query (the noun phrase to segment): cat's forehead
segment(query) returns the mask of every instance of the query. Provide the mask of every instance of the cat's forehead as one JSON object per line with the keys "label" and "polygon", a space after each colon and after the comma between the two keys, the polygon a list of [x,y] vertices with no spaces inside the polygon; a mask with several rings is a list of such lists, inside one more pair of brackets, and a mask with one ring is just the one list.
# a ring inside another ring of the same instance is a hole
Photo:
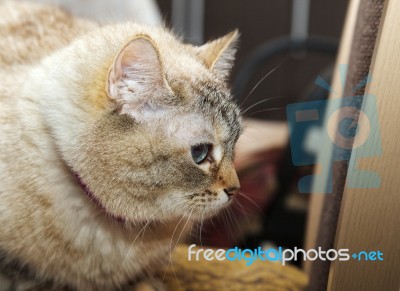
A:
{"label": "cat's forehead", "polygon": [[198,84],[195,93],[196,102],[199,109],[206,115],[211,115],[214,120],[214,123],[218,123],[228,127],[230,135],[235,135],[240,133],[242,125],[241,124],[241,117],[240,110],[236,103],[233,100],[230,91],[226,87],[224,83],[212,82],[209,81]]}
{"label": "cat's forehead", "polygon": [[192,145],[200,143],[212,143],[214,139],[214,129],[212,124],[209,119],[205,118],[202,114],[198,112],[193,111],[184,113],[180,112],[171,115],[165,123],[165,132],[168,137],[174,139],[180,143],[187,145]]}
{"label": "cat's forehead", "polygon": [[229,91],[222,83],[208,81],[204,82],[199,81],[189,85],[185,92],[180,91],[179,94],[185,94],[183,103],[186,104],[186,108],[187,114],[174,124],[180,124],[179,128],[186,128],[186,132],[190,135],[194,135],[198,137],[203,137],[206,139],[212,139],[220,144],[227,151],[231,151],[242,130],[241,117],[239,108],[233,101]]}

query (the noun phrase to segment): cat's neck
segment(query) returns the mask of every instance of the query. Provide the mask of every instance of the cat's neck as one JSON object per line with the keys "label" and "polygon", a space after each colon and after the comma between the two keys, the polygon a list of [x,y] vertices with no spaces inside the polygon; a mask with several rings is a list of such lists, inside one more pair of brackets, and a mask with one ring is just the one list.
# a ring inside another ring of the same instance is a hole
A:
{"label": "cat's neck", "polygon": [[93,204],[106,216],[112,220],[117,222],[121,224],[122,225],[126,225],[127,222],[125,218],[121,216],[115,215],[109,212],[99,200],[96,196],[91,190],[78,173],[72,170],[69,171],[71,171],[71,175],[75,178],[77,184],[81,187],[83,191]]}

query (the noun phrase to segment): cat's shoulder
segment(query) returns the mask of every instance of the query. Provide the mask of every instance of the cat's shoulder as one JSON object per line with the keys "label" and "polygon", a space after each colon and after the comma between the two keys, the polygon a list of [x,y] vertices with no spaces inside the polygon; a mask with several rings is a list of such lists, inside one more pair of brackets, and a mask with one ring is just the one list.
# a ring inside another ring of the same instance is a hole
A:
{"label": "cat's shoulder", "polygon": [[3,67],[8,66],[34,63],[53,52],[67,45],[77,37],[97,27],[97,24],[84,20],[75,18],[63,10],[50,6],[30,3],[10,1],[6,1],[0,4],[0,48],[0,65]]}

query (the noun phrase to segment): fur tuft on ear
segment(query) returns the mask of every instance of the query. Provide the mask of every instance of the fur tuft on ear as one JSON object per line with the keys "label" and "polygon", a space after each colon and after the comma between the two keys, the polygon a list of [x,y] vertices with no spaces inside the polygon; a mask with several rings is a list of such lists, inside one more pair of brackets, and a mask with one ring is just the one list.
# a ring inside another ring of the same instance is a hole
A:
{"label": "fur tuft on ear", "polygon": [[235,30],[222,37],[198,47],[197,53],[204,63],[208,69],[217,71],[222,77],[226,79],[229,75],[232,68],[235,57],[237,43],[239,38],[239,34],[238,30]]}
{"label": "fur tuft on ear", "polygon": [[110,98],[114,100],[121,105],[121,113],[130,115],[137,118],[151,111],[155,111],[160,107],[162,99],[169,95],[170,89],[166,81],[159,53],[153,41],[148,36],[139,36],[129,42],[119,53],[109,71],[107,92]]}

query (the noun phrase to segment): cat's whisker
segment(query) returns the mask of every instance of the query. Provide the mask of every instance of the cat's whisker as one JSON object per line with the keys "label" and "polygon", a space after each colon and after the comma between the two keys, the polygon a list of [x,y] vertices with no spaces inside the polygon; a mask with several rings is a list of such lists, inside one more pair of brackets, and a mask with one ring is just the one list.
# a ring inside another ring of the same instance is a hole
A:
{"label": "cat's whisker", "polygon": [[[185,205],[185,201],[181,201],[181,202],[168,208],[164,210],[164,212],[160,212],[159,215],[156,216],[147,222],[147,223],[142,230],[143,230],[142,235],[142,241],[143,241],[146,228],[150,223],[155,221],[157,217],[161,215],[165,212],[170,210],[178,208],[180,206]],[[153,214],[162,207],[161,205]],[[160,223],[164,224],[165,223],[161,220],[160,219]]]}
{"label": "cat's whisker", "polygon": [[[172,257],[171,253],[172,249],[172,244],[173,238],[177,229],[179,226],[181,222],[184,219],[185,215],[194,207],[190,208],[183,214],[181,218],[178,222],[172,234],[169,248],[170,254],[169,258],[168,267],[171,263],[172,266]],[[164,282],[165,277],[167,272],[167,267],[166,270],[165,270],[162,282]]]}
{"label": "cat's whisker", "polygon": [[[165,209],[158,214],[149,220],[150,223],[155,221],[156,219],[161,217],[160,216],[164,215],[168,212],[172,210],[178,209],[182,206],[184,206],[186,205],[186,201],[181,201],[176,204],[172,205],[169,207]],[[159,221],[159,223],[164,224],[166,224],[166,222],[161,219]],[[157,210],[151,214],[154,215]],[[164,206],[160,206],[158,209],[159,211],[159,209]]]}
{"label": "cat's whisker", "polygon": [[239,192],[237,194],[246,199],[256,207],[259,212],[263,215],[264,215],[264,212],[263,211],[257,203],[255,202],[249,197],[246,194]]}
{"label": "cat's whisker", "polygon": [[276,107],[274,108],[270,108],[261,110],[254,112],[253,112],[249,115],[246,116],[247,118],[256,114],[263,112],[278,110],[284,110],[284,108],[280,107]]}
{"label": "cat's whisker", "polygon": [[[124,266],[126,260],[129,255],[134,244],[141,233],[153,220],[151,218],[138,233],[131,244],[125,257],[122,263],[121,268]],[[153,214],[158,211],[161,207],[160,205],[160,207],[156,209],[156,210]]]}
{"label": "cat's whisker", "polygon": [[[184,225],[179,236],[178,237],[177,241],[172,251],[173,252],[178,244],[180,239],[181,239],[183,233],[187,225],[190,220],[193,213],[194,208],[193,206],[192,210],[189,215],[187,219],[185,224]],[[172,252],[170,255],[172,259]]]}
{"label": "cat's whisker", "polygon": [[[250,222],[248,216],[251,214],[245,210],[243,206],[241,205],[240,201],[236,200],[236,201],[237,202],[232,205],[242,214],[242,218],[243,216],[245,220],[246,218],[246,222],[249,226]],[[243,234],[242,226],[237,222],[237,218],[234,216],[235,221],[237,226],[238,226],[242,239],[244,236],[244,232]]]}
{"label": "cat's whisker", "polygon": [[237,218],[234,214],[232,209],[228,207],[227,212],[230,219],[230,221],[231,221],[235,224],[235,228],[240,232],[240,237],[243,238],[244,236],[244,234],[241,226],[237,219]]}
{"label": "cat's whisker", "polygon": [[199,227],[198,223],[192,223],[190,232],[190,236],[189,236],[190,238],[197,237],[197,235]]}
{"label": "cat's whisker", "polygon": [[[179,289],[181,289],[179,285],[179,281],[177,278],[176,273],[173,266],[172,257],[173,252],[175,249],[184,231],[187,224],[191,218],[195,206],[193,206],[187,210],[177,224],[175,228],[171,237],[170,245],[170,249],[169,264],[167,265],[171,265],[171,268],[178,283]],[[181,222],[185,216],[190,210],[190,213],[188,217],[187,218],[186,222],[183,227],[175,245],[173,249],[172,247],[173,239],[176,231]],[[166,270],[163,277],[163,283],[165,278],[165,277],[167,270]]]}
{"label": "cat's whisker", "polygon": [[267,78],[279,68],[283,65],[286,60],[286,58],[285,58],[275,67],[264,75],[253,87],[245,98],[240,104],[239,107],[241,107],[249,98],[252,94],[263,81]]}
{"label": "cat's whisker", "polygon": [[[194,210],[194,206],[190,208],[182,215],[182,216],[180,220],[178,222],[172,234],[170,244],[170,254],[172,250],[173,239],[177,229],[179,226],[182,220],[184,219],[186,215],[189,211],[193,211]],[[171,254],[170,257],[171,259]]]}
{"label": "cat's whisker", "polygon": [[178,283],[179,289],[181,289],[178,278],[175,271],[174,264],[172,261],[172,255],[175,250],[177,245],[178,245],[180,238],[181,240],[182,235],[185,230],[186,226],[191,218],[193,213],[194,207],[193,207],[191,212],[190,212],[189,216],[186,221],[186,222],[181,231],[174,247],[171,253],[171,249],[170,251],[170,255],[169,260],[170,258],[172,272],[174,273],[175,278]]}
{"label": "cat's whisker", "polygon": [[241,227],[233,213],[231,208],[227,208],[227,212],[226,212],[228,217],[231,229],[233,229],[234,238],[233,236],[233,238],[236,245],[238,244],[238,231],[241,239],[243,236],[244,238],[242,229]]}
{"label": "cat's whisker", "polygon": [[226,225],[226,229],[227,227],[229,233],[232,240],[235,240],[235,244],[236,242],[236,240],[234,235],[231,228],[230,221],[228,218],[227,213],[227,209],[224,209],[223,214],[223,223]]}
{"label": "cat's whisker", "polygon": [[247,217],[251,216],[249,217],[254,217],[254,214],[252,212],[248,211],[246,211],[246,210],[237,198],[235,202],[233,205],[242,214],[246,220],[247,224],[249,222],[249,218]]}
{"label": "cat's whisker", "polygon": [[[233,205],[237,209],[239,210],[242,215],[246,220],[247,225],[251,225],[251,221],[249,221],[249,216],[254,217],[254,214],[248,211],[247,212],[241,202],[237,199],[235,199]],[[243,228],[239,222],[236,216],[232,216],[235,220],[237,225],[239,226],[239,230],[242,238],[246,236],[244,235],[243,231]]]}
{"label": "cat's whisker", "polygon": [[233,204],[234,208],[235,206],[237,210],[238,209],[241,213],[242,214],[246,216],[250,213],[249,212],[248,213],[238,199],[235,199],[234,203]]}
{"label": "cat's whisker", "polygon": [[[244,128],[241,138],[245,136],[247,140],[251,140],[251,142],[259,142],[265,134],[265,132],[264,127],[257,126],[250,122],[245,122],[243,128]],[[254,114],[255,113],[251,113],[251,114],[244,117],[246,121],[246,119]],[[272,109],[267,109],[267,111],[270,111]]]}
{"label": "cat's whisker", "polygon": [[[163,214],[163,212],[157,213],[159,214],[152,218],[151,218],[156,212],[160,210],[163,206],[161,204],[150,216],[150,218],[146,223],[141,229],[136,236],[131,244],[125,257],[122,263],[121,268],[124,266],[125,262],[131,251],[134,244],[141,233],[145,231],[145,230],[151,222],[155,221],[155,219],[159,216]],[[171,210],[172,208],[177,207],[184,204],[184,202],[182,202],[176,205],[173,205],[169,208],[166,210]]]}
{"label": "cat's whisker", "polygon": [[266,98],[257,102],[253,104],[247,108],[242,112],[242,115],[245,115],[246,113],[247,112],[253,108],[259,105],[268,101],[284,98],[287,98],[284,96],[276,96],[272,97]]}
{"label": "cat's whisker", "polygon": [[202,238],[203,225],[204,219],[204,211],[202,211],[200,223],[200,230],[199,235],[201,247],[202,245],[203,247]]}
{"label": "cat's whisker", "polygon": [[[238,235],[236,236],[239,236],[235,239],[240,241],[238,242],[242,242],[245,237],[245,232],[244,234],[243,228],[237,217],[234,214],[233,209],[229,209],[228,212],[228,214],[230,218],[233,222],[234,223],[233,227],[238,231],[236,231]],[[247,222],[247,217],[246,220]]]}
{"label": "cat's whisker", "polygon": [[214,222],[213,217],[210,217],[209,221],[210,221],[213,226],[215,227],[215,223]]}
{"label": "cat's whisker", "polygon": [[223,219],[222,219],[224,224],[226,225],[229,233],[232,240],[235,240],[235,244],[236,243],[236,239],[234,233],[233,234],[232,229],[227,215],[227,211],[225,208],[222,213],[223,215]]}

